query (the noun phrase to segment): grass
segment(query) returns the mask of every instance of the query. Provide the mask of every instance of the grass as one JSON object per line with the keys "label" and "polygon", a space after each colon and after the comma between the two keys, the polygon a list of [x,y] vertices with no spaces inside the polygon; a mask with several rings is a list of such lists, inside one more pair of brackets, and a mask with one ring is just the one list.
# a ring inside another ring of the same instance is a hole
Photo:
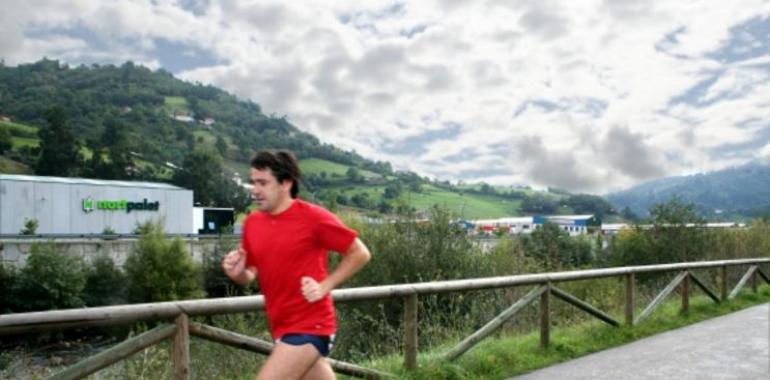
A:
{"label": "grass", "polygon": [[485,195],[467,194],[461,194],[448,191],[432,186],[423,186],[423,191],[420,193],[409,193],[404,196],[408,203],[419,210],[425,210],[434,205],[446,206],[451,212],[459,217],[466,219],[495,218],[518,215],[520,201],[514,201],[504,200],[498,197]]}
{"label": "grass", "polygon": [[249,161],[227,160],[225,162],[225,166],[229,169],[239,174],[244,182],[248,182],[250,178],[250,169],[251,169]]}
{"label": "grass", "polygon": [[8,121],[0,121],[0,127],[5,127],[9,129],[13,135],[15,130],[16,131],[27,134],[37,134],[39,128],[35,127],[26,125]]}
{"label": "grass", "polygon": [[[330,177],[335,174],[341,177],[345,177],[349,168],[349,166],[341,164],[318,158],[308,158],[300,160],[300,167],[304,175],[305,174],[319,174],[322,172],[326,172]],[[366,178],[377,178],[382,177],[381,175],[364,169],[359,169],[359,173]]]}
{"label": "grass", "polygon": [[33,174],[33,170],[28,166],[13,160],[0,156],[0,173],[9,174]]}
{"label": "grass", "polygon": [[[418,210],[426,211],[434,205],[444,206],[456,216],[467,219],[495,218],[518,215],[518,211],[521,201],[512,201],[489,195],[469,194],[461,194],[452,192],[430,185],[424,185],[420,193],[411,192],[407,187],[401,197],[406,203]],[[385,185],[345,185],[343,186],[330,186],[329,189],[350,197],[360,193],[367,193],[370,200],[380,201],[385,191]]]}
{"label": "grass", "polygon": [[37,147],[40,143],[39,139],[27,138],[21,137],[17,137],[11,137],[12,145],[12,149],[17,150],[20,148],[25,146],[32,147]]}
{"label": "grass", "polygon": [[172,96],[165,97],[165,102],[164,107],[167,113],[171,114],[175,113],[182,114],[187,114],[190,112],[187,106],[187,102],[184,97]]}
{"label": "grass", "polygon": [[216,142],[216,138],[212,132],[205,130],[195,130],[193,132],[196,142],[200,139],[202,143],[206,146],[214,148]]}
{"label": "grass", "polygon": [[546,349],[539,348],[539,333],[533,333],[485,340],[454,362],[448,363],[438,360],[443,353],[450,349],[450,345],[428,352],[421,353],[418,359],[421,367],[413,372],[406,372],[403,368],[403,359],[400,355],[372,361],[362,365],[396,374],[396,378],[413,379],[501,379],[518,375],[576,358],[598,351],[622,345],[639,339],[730,313],[760,304],[770,302],[770,287],[761,286],[757,294],[745,291],[733,300],[726,303],[716,304],[709,298],[702,296],[692,297],[690,301],[690,311],[686,316],[680,312],[681,303],[678,299],[666,302],[647,320],[636,326],[613,327],[599,322],[593,322],[553,329],[550,346]]}

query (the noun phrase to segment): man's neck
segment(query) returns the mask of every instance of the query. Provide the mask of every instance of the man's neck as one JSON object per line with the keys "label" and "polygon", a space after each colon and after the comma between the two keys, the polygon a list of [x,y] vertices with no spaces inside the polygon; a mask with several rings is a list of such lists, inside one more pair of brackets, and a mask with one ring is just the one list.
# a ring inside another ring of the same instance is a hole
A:
{"label": "man's neck", "polygon": [[294,201],[294,199],[290,197],[286,197],[280,202],[279,203],[277,207],[269,212],[272,215],[276,215],[280,214],[290,208]]}

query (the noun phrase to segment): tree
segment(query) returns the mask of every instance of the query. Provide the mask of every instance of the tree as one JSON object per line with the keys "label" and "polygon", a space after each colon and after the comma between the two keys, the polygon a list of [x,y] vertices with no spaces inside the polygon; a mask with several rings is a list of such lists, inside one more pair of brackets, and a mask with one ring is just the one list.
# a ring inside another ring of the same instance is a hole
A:
{"label": "tree", "polygon": [[0,127],[0,154],[3,154],[11,149],[13,145],[10,131],[5,127]]}
{"label": "tree", "polygon": [[691,203],[686,203],[677,197],[673,197],[668,202],[657,204],[650,208],[650,212],[653,222],[653,228],[651,232],[654,246],[653,256],[658,258],[659,262],[680,262],[696,260],[705,255],[708,238],[708,234],[704,227],[705,220],[697,215],[695,205]]}
{"label": "tree", "polygon": [[360,172],[357,168],[350,166],[352,167],[349,167],[346,173],[346,177],[352,182],[361,182],[365,179],[364,178],[360,173]]}
{"label": "tree", "polygon": [[81,293],[85,286],[86,279],[82,264],[79,260],[59,252],[54,244],[49,243],[45,244],[36,243],[32,245],[26,265],[21,271],[17,280],[15,296],[19,311],[32,311],[79,307],[83,305]]}
{"label": "tree", "polygon": [[41,153],[35,168],[35,172],[40,175],[71,176],[76,175],[81,161],[80,152],[80,146],[67,122],[67,118],[64,109],[59,106],[54,106],[46,112],[45,117],[48,124],[48,128],[42,128],[39,132]]}
{"label": "tree", "polygon": [[220,154],[221,156],[225,157],[227,153],[228,147],[227,143],[221,135],[218,135],[216,141],[215,146],[217,150]]}
{"label": "tree", "polygon": [[521,205],[521,211],[532,213],[547,214],[555,213],[558,209],[558,204],[553,200],[541,195],[536,195],[532,196],[527,196],[523,201]]}
{"label": "tree", "polygon": [[600,196],[585,194],[570,195],[565,202],[565,204],[573,209],[576,214],[593,214],[598,218],[602,218],[606,215],[612,213],[612,205]]}
{"label": "tree", "polygon": [[592,260],[590,242],[572,239],[561,227],[554,223],[546,222],[529,235],[525,235],[522,239],[524,249],[526,254],[542,262],[545,268],[550,271],[559,269],[565,266],[572,267],[589,264]]}
{"label": "tree", "polygon": [[194,203],[204,206],[216,206],[215,198],[218,191],[219,183],[223,169],[222,161],[220,157],[212,152],[202,149],[195,149],[185,157],[181,168],[175,172],[173,179],[174,184],[194,191]]}
{"label": "tree", "polygon": [[251,202],[248,192],[237,184],[230,176],[224,166],[221,157],[212,151],[204,149],[196,149],[186,156],[180,169],[174,174],[173,182],[177,185],[194,191],[194,202],[203,206],[218,207],[232,207],[239,211],[244,211]]}
{"label": "tree", "polygon": [[712,237],[703,225],[705,221],[696,214],[694,204],[684,203],[680,198],[674,197],[667,202],[654,205],[650,210],[652,221],[652,228],[646,228],[639,226],[633,230],[622,233],[615,237],[612,248],[613,263],[617,265],[640,265],[664,263],[692,261],[704,258]]}
{"label": "tree", "polygon": [[495,188],[490,185],[486,183],[482,183],[480,188],[480,192],[483,194],[489,194],[493,195],[497,193],[496,192]]}
{"label": "tree", "polygon": [[395,182],[388,184],[385,189],[383,194],[384,198],[389,199],[394,199],[399,197],[403,191],[400,182]]}
{"label": "tree", "polygon": [[85,269],[86,282],[82,294],[82,298],[87,306],[117,305],[125,303],[126,283],[125,275],[108,255],[99,255],[92,261],[90,266]]}
{"label": "tree", "polygon": [[626,220],[634,222],[639,220],[639,216],[635,213],[627,206],[626,205],[621,212],[621,217]]}
{"label": "tree", "polygon": [[200,266],[194,262],[185,245],[179,237],[169,240],[163,231],[163,224],[159,221],[141,226],[142,234],[132,252],[126,260],[124,267],[128,281],[128,299],[132,302],[156,302],[194,298],[202,297],[202,274]]}

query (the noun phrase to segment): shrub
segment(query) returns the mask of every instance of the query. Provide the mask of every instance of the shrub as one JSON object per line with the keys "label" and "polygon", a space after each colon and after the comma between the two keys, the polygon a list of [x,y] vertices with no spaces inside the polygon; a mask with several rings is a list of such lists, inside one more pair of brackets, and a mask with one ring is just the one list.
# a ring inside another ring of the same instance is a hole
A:
{"label": "shrub", "polygon": [[85,285],[86,279],[81,260],[61,254],[56,250],[56,246],[52,244],[36,244],[32,245],[30,254],[24,267],[19,274],[13,295],[18,311],[33,311],[80,307],[84,305],[81,297],[81,293]]}
{"label": "shrub", "polygon": [[[365,286],[482,277],[494,274],[491,260],[476,247],[464,231],[452,223],[448,210],[441,208],[432,208],[429,223],[419,224],[408,217],[391,224],[363,225],[352,222],[346,223],[361,232],[361,238],[372,252],[372,259],[362,271],[348,282],[347,286]],[[394,352],[400,345],[403,311],[403,302],[400,298],[382,301],[369,301],[347,304],[341,307],[339,315],[340,328],[338,334],[340,343],[335,349],[339,357],[357,360],[367,356]],[[461,294],[440,295],[420,297],[420,346],[437,344],[447,337],[455,334],[480,320],[490,320],[496,308],[487,306],[498,301],[502,295],[489,292],[475,294],[471,297]]]}
{"label": "shrub", "polygon": [[24,227],[20,232],[21,235],[33,235],[35,234],[39,224],[37,220],[33,218],[34,219],[29,219],[25,221]]}
{"label": "shrub", "polygon": [[201,297],[203,293],[201,287],[201,271],[199,266],[193,261],[181,239],[177,238],[170,240],[164,234],[162,221],[144,223],[139,229],[142,234],[125,263],[124,267],[128,280],[128,301],[133,302],[156,302]]}
{"label": "shrub", "polygon": [[540,261],[547,271],[554,271],[566,267],[571,267],[587,265],[591,263],[593,259],[592,254],[592,246],[590,242],[583,239],[576,239],[571,237],[557,225],[551,222],[547,222],[530,234],[521,237],[522,243],[526,254]]}
{"label": "shrub", "polygon": [[112,259],[106,255],[101,255],[94,260],[86,270],[86,284],[82,296],[84,301],[87,306],[113,305],[125,303],[126,297],[126,279],[124,273],[117,267]]}
{"label": "shrub", "polygon": [[0,261],[0,289],[3,289],[0,292],[0,314],[12,312],[12,291],[14,288],[17,275],[14,267],[5,265]]}
{"label": "shrub", "polygon": [[[204,253],[203,264],[204,288],[208,297],[220,297],[249,294],[250,292],[249,288],[245,288],[238,285],[231,281],[224,272],[222,265],[222,261],[225,255],[230,251],[238,248],[239,242],[237,239],[227,238],[221,235],[212,249]],[[248,286],[251,287],[256,287],[256,281]]]}

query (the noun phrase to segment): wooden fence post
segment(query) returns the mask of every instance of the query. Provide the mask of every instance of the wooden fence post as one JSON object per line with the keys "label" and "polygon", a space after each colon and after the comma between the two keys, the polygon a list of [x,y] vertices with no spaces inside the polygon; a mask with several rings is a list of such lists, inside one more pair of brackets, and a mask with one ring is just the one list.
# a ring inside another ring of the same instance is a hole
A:
{"label": "wooden fence post", "polygon": [[723,302],[727,301],[728,293],[727,288],[728,290],[727,279],[727,266],[723,265],[720,270],[720,274],[721,282],[720,280],[721,290],[721,301]]}
{"label": "wooden fence post", "polygon": [[635,276],[633,272],[629,273],[625,276],[626,287],[625,304],[625,318],[627,326],[632,326],[634,319],[635,297]]}
{"label": "wooden fence post", "polygon": [[681,310],[683,314],[689,314],[689,304],[690,282],[690,275],[688,270],[686,273],[682,280],[681,287],[681,297],[682,307],[681,305],[682,310]]}
{"label": "wooden fence post", "polygon": [[189,318],[186,314],[182,313],[175,319],[176,329],[172,343],[174,375],[174,380],[188,380],[190,372],[189,364],[190,360],[189,353]]}
{"label": "wooden fence post", "polygon": [[418,338],[418,298],[416,293],[404,297],[404,365],[407,370],[413,370],[417,368]]}
{"label": "wooden fence post", "polygon": [[547,348],[550,342],[550,313],[549,300],[551,284],[549,282],[544,285],[546,289],[540,296],[540,344],[542,348]]}

